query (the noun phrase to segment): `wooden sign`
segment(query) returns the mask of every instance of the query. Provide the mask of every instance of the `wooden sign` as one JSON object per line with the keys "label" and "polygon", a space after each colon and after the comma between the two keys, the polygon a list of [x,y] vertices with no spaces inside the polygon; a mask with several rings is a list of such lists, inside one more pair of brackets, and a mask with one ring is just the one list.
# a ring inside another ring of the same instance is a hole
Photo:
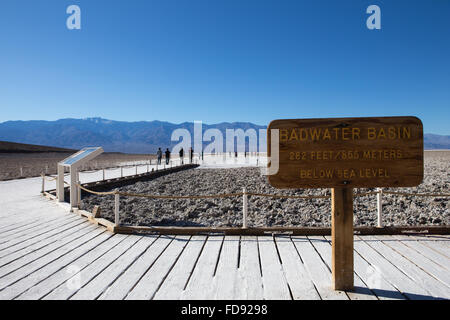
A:
{"label": "wooden sign", "polygon": [[[279,169],[277,173],[268,177],[270,184],[277,188],[313,188],[336,187],[409,187],[419,185],[423,178],[423,129],[422,122],[417,117],[378,117],[374,118],[344,118],[275,120],[270,123],[268,129],[270,138],[270,129],[279,129]],[[271,155],[271,139],[268,138],[268,151]]]}
{"label": "wooden sign", "polygon": [[[332,188],[332,271],[333,289],[338,290],[352,290],[354,286],[353,229],[353,187],[409,187],[419,185],[423,178],[423,124],[417,117],[379,117],[373,118],[305,119],[272,121],[268,128],[268,152],[272,167],[278,160],[278,172],[268,176],[269,183],[276,188]],[[272,149],[271,129],[279,129],[279,151],[277,156]]]}

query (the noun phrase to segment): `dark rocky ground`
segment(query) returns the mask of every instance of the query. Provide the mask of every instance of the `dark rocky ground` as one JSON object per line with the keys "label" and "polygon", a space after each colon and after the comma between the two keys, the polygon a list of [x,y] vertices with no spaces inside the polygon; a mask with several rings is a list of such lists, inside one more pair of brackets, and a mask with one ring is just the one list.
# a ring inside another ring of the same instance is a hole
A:
{"label": "dark rocky ground", "polygon": [[[138,225],[191,226],[242,226],[242,197],[220,199],[192,200],[168,200],[121,197],[121,223]],[[269,185],[266,177],[261,176],[258,168],[240,168],[238,169],[195,169],[172,174],[147,182],[141,182],[120,188],[123,192],[169,195],[206,195],[241,192],[244,186],[249,192],[296,195],[322,195],[329,194],[329,189],[320,189],[276,190]],[[255,197],[249,197],[249,226],[331,226],[331,205],[329,199],[278,199]],[[384,195],[383,218],[386,225],[450,225],[450,198],[428,197],[408,197]],[[450,193],[450,152],[427,152],[425,158],[425,177],[422,184],[415,188],[398,188],[391,191]],[[354,202],[355,226],[376,226],[376,195],[355,198]],[[90,211],[97,204],[102,208],[103,216],[113,221],[113,212],[114,202],[112,196],[101,197],[91,195],[82,200],[81,208]],[[359,189],[359,193],[369,189]]]}

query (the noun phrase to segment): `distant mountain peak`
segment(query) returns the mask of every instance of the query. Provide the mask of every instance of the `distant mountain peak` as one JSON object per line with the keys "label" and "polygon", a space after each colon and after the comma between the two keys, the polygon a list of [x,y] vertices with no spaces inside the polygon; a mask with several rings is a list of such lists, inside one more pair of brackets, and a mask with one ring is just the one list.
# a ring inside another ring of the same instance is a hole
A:
{"label": "distant mountain peak", "polygon": [[87,121],[88,121],[96,123],[110,124],[114,122],[111,120],[106,119],[99,117],[88,117],[86,118],[81,119]]}

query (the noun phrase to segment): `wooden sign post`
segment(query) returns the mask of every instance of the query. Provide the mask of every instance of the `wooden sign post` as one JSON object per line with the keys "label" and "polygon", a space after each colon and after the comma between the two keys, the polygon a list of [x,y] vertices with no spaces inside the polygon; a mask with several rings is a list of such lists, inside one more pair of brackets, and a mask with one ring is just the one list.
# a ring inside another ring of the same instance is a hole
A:
{"label": "wooden sign post", "polygon": [[272,140],[268,139],[268,154],[272,164],[278,162],[278,171],[268,176],[269,183],[276,188],[332,188],[332,263],[333,287],[337,290],[353,290],[353,188],[360,187],[368,188],[379,187],[410,187],[419,185],[423,178],[423,124],[417,117],[378,117],[376,118],[343,118],[274,120],[268,126],[268,137],[271,137],[271,130],[279,130],[279,154],[272,154]]}
{"label": "wooden sign post", "polygon": [[353,290],[353,269],[354,271],[353,260],[353,189],[345,187],[346,188],[339,187],[337,188],[332,188],[332,270],[333,286],[335,290]]}

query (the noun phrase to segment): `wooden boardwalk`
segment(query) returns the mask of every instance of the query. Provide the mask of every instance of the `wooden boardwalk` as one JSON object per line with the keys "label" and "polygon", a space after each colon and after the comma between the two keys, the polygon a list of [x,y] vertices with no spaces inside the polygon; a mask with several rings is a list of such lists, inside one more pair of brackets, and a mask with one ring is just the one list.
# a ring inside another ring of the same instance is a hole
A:
{"label": "wooden boardwalk", "polygon": [[27,179],[0,183],[0,299],[299,299],[450,299],[450,236],[356,236],[354,249],[355,275],[355,289],[352,293],[331,290],[331,246],[329,237],[315,236],[266,236],[262,237],[242,236],[158,236],[114,235],[103,228],[92,224],[57,204],[38,195],[39,179]]}

